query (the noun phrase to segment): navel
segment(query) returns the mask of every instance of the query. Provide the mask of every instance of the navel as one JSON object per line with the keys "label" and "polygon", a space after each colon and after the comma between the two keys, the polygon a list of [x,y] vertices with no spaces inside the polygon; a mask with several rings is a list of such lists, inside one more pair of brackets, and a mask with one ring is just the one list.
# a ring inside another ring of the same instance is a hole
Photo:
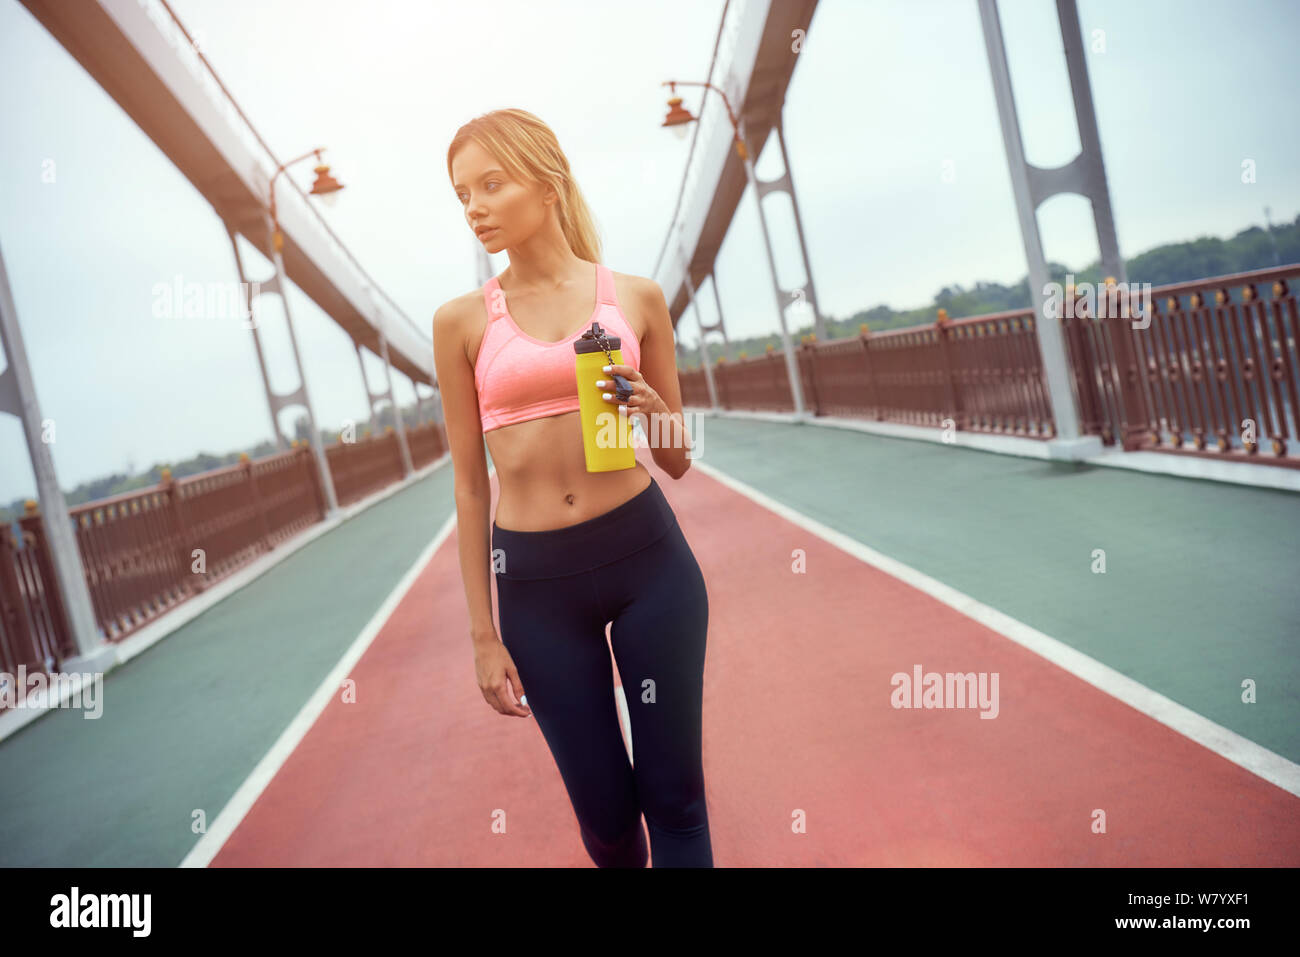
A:
{"label": "navel", "polygon": [[568,504],[574,504],[574,498],[573,494],[566,494],[566,500]]}

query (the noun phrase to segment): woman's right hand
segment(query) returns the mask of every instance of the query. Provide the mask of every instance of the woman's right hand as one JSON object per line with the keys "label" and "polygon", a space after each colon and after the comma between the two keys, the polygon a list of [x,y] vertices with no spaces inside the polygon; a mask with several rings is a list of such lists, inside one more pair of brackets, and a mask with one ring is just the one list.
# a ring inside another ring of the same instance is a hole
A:
{"label": "woman's right hand", "polygon": [[525,694],[517,669],[504,644],[494,634],[490,639],[475,637],[474,642],[475,663],[477,682],[486,701],[501,714],[524,717],[531,717],[531,710],[516,700]]}

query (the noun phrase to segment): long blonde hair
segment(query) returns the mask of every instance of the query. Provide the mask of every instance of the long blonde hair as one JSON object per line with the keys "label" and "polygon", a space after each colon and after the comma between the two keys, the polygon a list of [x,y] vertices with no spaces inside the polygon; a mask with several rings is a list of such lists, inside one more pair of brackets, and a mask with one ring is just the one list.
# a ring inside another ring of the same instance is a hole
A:
{"label": "long blonde hair", "polygon": [[592,216],[571,172],[568,161],[553,131],[540,119],[527,111],[511,108],[495,110],[474,118],[458,129],[449,146],[447,157],[448,176],[452,178],[452,158],[466,142],[473,141],[503,164],[509,173],[522,180],[530,180],[553,188],[558,195],[557,212],[563,233],[575,255],[584,260],[596,263],[601,262],[601,244]]}

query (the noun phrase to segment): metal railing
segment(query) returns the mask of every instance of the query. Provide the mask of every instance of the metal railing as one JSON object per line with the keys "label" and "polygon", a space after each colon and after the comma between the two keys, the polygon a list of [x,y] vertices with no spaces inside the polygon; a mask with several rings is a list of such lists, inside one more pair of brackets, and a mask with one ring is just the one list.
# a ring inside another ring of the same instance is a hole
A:
{"label": "metal railing", "polygon": [[[1128,450],[1147,450],[1300,467],[1300,358],[1297,354],[1297,308],[1295,294],[1300,264],[1149,288],[1150,302],[1146,315],[1114,286],[1098,291],[1112,306],[1091,317],[1086,301],[1072,296],[1062,322],[1082,431]],[[797,351],[801,378],[810,413],[1045,439],[1055,436],[1055,424],[1043,375],[1033,312],[1028,309],[950,320],[942,312],[934,324],[847,337],[819,344],[807,335]],[[721,408],[793,412],[793,401],[782,357],[770,347],[767,355],[730,362],[720,359],[713,373]],[[710,406],[703,368],[679,372],[684,405]]]}
{"label": "metal railing", "polygon": [[[1119,441],[1122,447],[1298,466],[1297,411],[1300,407],[1300,358],[1297,354],[1297,307],[1294,289],[1300,266],[1292,265],[1152,288],[1149,315],[1135,325],[1124,294],[1118,297],[1119,315],[1090,320],[1086,303],[1078,305],[1066,328],[1083,428],[1110,444]],[[1260,454],[1266,441],[1269,454]]]}
{"label": "metal railing", "polygon": [[[308,444],[295,441],[294,448],[253,461],[245,455],[238,464],[175,480],[166,469],[158,485],[68,509],[101,639],[119,641],[325,518],[324,497]],[[0,672],[15,674],[21,664],[29,672],[61,670],[62,661],[78,653],[60,598],[40,513],[29,500],[26,514],[15,524],[22,538],[18,541],[7,526],[0,527]],[[383,434],[327,446],[326,455],[340,506],[351,504],[403,479],[397,436],[390,425]],[[424,423],[407,430],[413,467],[421,469],[447,452],[445,433],[438,423]]]}

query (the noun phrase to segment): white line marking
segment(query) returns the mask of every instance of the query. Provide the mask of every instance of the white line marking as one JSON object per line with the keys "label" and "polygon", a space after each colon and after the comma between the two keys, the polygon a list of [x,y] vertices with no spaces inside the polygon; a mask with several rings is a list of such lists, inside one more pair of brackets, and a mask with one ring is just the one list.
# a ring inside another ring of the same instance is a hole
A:
{"label": "white line marking", "polygon": [[341,658],[213,821],[208,830],[180,863],[179,867],[207,867],[329,703],[338,692],[342,682],[365,652],[411,586],[456,525],[457,514],[454,508],[432,540],[392,590]]}
{"label": "white line marking", "polygon": [[[104,665],[80,665],[77,672],[102,673],[106,681],[117,668],[176,632],[214,606],[266,574],[273,568],[309,544],[382,501],[405,490],[450,463],[450,453],[444,453],[438,459],[416,471],[408,478],[386,487],[352,504],[340,507],[335,517],[318,522],[216,582],[213,586],[183,602],[119,642],[101,645],[94,654],[105,655]],[[0,712],[0,742],[55,707],[47,703],[37,708],[34,702]],[[61,681],[59,707],[72,696],[69,683]]]}
{"label": "white line marking", "polygon": [[1141,712],[1243,768],[1293,794],[1300,797],[1300,765],[1220,725],[1069,646],[929,576],[807,516],[697,459],[691,465],[747,498],[857,558],[901,580],[1011,640]]}

